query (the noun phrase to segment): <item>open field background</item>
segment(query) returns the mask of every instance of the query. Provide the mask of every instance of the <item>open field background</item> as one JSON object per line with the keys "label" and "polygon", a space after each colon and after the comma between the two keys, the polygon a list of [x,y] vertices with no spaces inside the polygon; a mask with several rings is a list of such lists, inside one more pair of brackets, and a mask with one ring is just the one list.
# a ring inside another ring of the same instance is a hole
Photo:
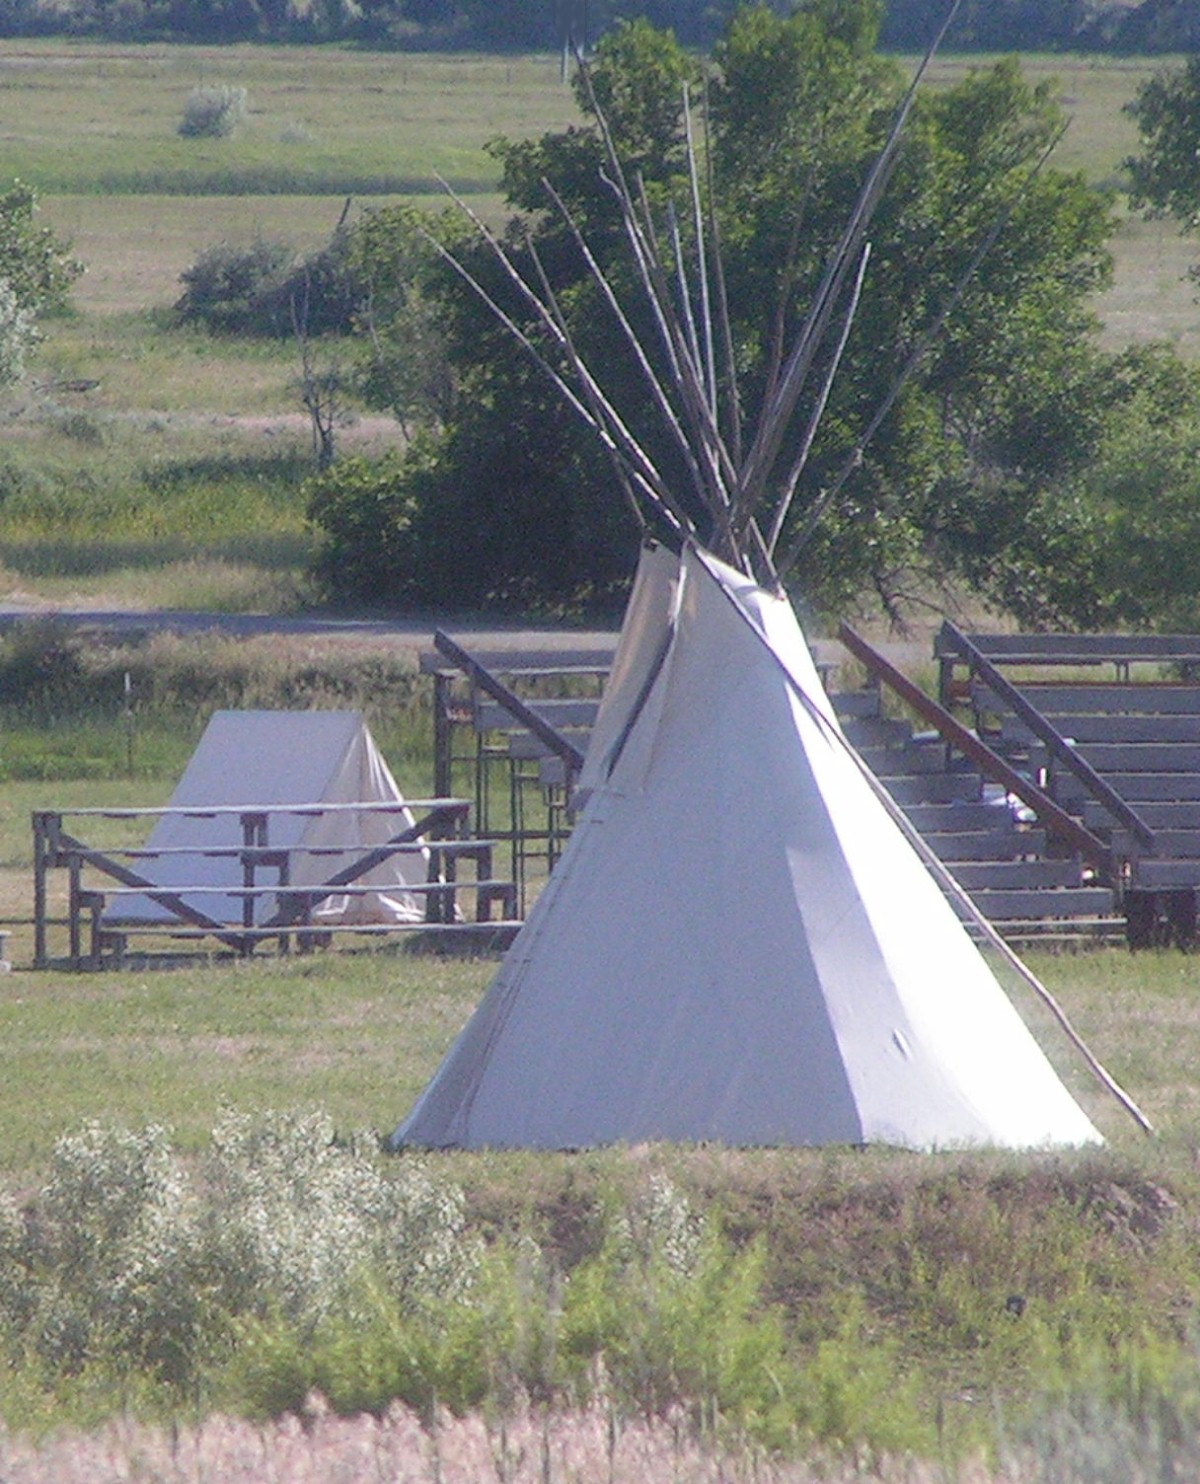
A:
{"label": "open field background", "polygon": [[[0,41],[0,118],[5,170],[25,177],[42,192],[45,220],[70,238],[87,272],[74,291],[74,312],[51,322],[27,384],[0,407],[0,592],[58,602],[103,596],[121,604],[280,610],[309,601],[304,572],[311,545],[300,489],[311,460],[311,436],[299,404],[295,347],[187,331],[171,321],[181,272],[212,244],[278,237],[304,252],[326,241],[349,196],[352,212],[404,198],[430,203],[435,172],[443,172],[485,212],[497,211],[496,171],[483,146],[495,134],[521,136],[567,125],[576,113],[555,59],[380,55],[323,48],[184,48]],[[1126,219],[1117,238],[1117,282],[1097,305],[1111,345],[1164,337],[1190,355],[1200,352],[1200,318],[1185,274],[1194,248],[1166,224]],[[1073,121],[1059,159],[1102,187],[1116,184],[1135,133],[1121,109],[1153,67],[1140,61],[1033,56],[1023,62],[1034,81],[1053,80]],[[176,127],[191,88],[216,83],[247,88],[249,118],[232,137],[209,141],[178,138]],[[347,402],[341,447],[379,451],[402,440],[398,427]],[[981,58],[941,59],[935,81],[954,80]],[[332,345],[321,352],[346,364],[352,352]]]}

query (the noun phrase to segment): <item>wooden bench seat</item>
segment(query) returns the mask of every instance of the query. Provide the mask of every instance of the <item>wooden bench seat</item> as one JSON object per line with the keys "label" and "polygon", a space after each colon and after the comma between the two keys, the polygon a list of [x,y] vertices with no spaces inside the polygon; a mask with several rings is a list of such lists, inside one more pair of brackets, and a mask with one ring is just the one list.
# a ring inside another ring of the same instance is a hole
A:
{"label": "wooden bench seat", "polygon": [[976,890],[970,892],[972,900],[989,921],[1027,920],[1049,918],[1101,917],[1112,912],[1112,892],[1104,888],[1081,886],[1076,888]]}
{"label": "wooden bench seat", "polygon": [[1081,886],[1080,864],[1074,859],[1048,859],[994,860],[969,860],[952,863],[951,870],[956,880],[968,891],[1031,890],[1047,892],[1053,898],[1052,888],[1077,888]]}
{"label": "wooden bench seat", "polygon": [[[1150,682],[1125,684],[1055,683],[1022,681],[1017,684],[1020,694],[1041,713],[1049,718],[1079,715],[1200,715],[1200,686]],[[1010,709],[983,682],[977,681],[971,685],[971,700],[978,710],[1001,715]]]}
{"label": "wooden bench seat", "polygon": [[[558,731],[589,730],[594,724],[600,703],[598,699],[554,698],[550,699],[526,698],[526,705]],[[482,733],[524,731],[507,709],[496,702],[477,703],[473,717],[476,730]]]}
{"label": "wooden bench seat", "polygon": [[940,859],[948,863],[965,862],[1003,861],[1040,855],[1046,848],[1046,832],[1041,830],[1007,828],[981,831],[927,831],[922,835],[926,843]]}
{"label": "wooden bench seat", "polygon": [[[966,637],[984,656],[997,666],[1024,667],[1052,664],[1065,667],[1111,665],[1124,667],[1134,664],[1172,665],[1200,664],[1200,636],[1171,634],[1128,635],[1114,634],[1062,634],[1052,633],[1000,634],[972,633]],[[947,629],[942,629],[935,638],[934,652],[937,659],[961,658],[961,653]]]}

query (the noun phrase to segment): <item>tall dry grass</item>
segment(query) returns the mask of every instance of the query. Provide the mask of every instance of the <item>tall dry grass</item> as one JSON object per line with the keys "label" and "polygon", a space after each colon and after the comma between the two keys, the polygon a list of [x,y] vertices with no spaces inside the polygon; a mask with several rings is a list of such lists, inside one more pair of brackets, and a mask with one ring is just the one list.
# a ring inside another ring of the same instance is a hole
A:
{"label": "tall dry grass", "polygon": [[[307,1416],[264,1426],[217,1416],[195,1427],[155,1428],[118,1420],[93,1433],[64,1433],[38,1444],[0,1433],[0,1477],[8,1484],[222,1484],[512,1484],[841,1484],[865,1476],[856,1469],[773,1459],[747,1448],[707,1446],[673,1424],[623,1420],[603,1404],[576,1412],[541,1414],[528,1409],[502,1422],[481,1416],[445,1417],[427,1431],[412,1412],[396,1407],[380,1420],[365,1416],[346,1420],[329,1415],[315,1396]],[[903,1463],[868,1474],[880,1484],[946,1484],[950,1476],[942,1469]],[[974,1468],[953,1475],[960,1484],[1001,1484],[1001,1476]],[[1003,1480],[1021,1484],[1035,1476],[1007,1474]]]}

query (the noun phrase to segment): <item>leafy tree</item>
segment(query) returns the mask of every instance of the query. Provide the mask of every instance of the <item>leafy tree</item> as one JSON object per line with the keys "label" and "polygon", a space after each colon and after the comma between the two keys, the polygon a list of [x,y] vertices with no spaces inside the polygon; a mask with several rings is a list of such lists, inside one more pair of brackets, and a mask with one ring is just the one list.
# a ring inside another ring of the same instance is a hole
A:
{"label": "leafy tree", "polygon": [[447,423],[454,409],[454,379],[448,362],[437,302],[428,289],[432,254],[422,235],[420,215],[408,206],[396,206],[368,213],[345,234],[345,272],[358,291],[354,318],[367,339],[368,351],[361,359],[357,378],[358,388],[371,405],[392,412],[408,434],[418,426]]}
{"label": "leafy tree", "polygon": [[0,386],[19,379],[23,371],[25,356],[37,338],[36,321],[39,314],[64,308],[71,283],[84,269],[71,257],[65,244],[48,228],[36,224],[37,197],[32,188],[16,180],[0,197]]}
{"label": "leafy tree", "polygon": [[1094,457],[1075,491],[1080,508],[1087,512],[1088,529],[1077,555],[1090,564],[1096,627],[1117,621],[1186,632],[1200,629],[1200,589],[1197,585],[1194,554],[1200,541],[1200,371],[1181,362],[1171,349],[1162,345],[1136,348],[1118,357]]}
{"label": "leafy tree", "polygon": [[70,286],[83,271],[83,266],[70,256],[68,247],[50,228],[36,223],[37,195],[33,188],[18,180],[0,196],[0,278],[8,282],[19,306],[35,314],[65,308]]}
{"label": "leafy tree", "polygon": [[[1184,573],[1171,593],[1151,578],[1151,557],[1122,573],[1121,542],[1153,543],[1153,505],[1118,500],[1116,476],[1150,407],[1166,399],[1176,411],[1157,433],[1163,470],[1181,466],[1200,416],[1198,384],[1167,352],[1111,357],[1096,345],[1089,299],[1109,278],[1110,203],[1072,174],[1033,167],[1055,138],[1060,118],[1048,89],[1027,86],[1016,63],[1003,61],[919,102],[889,191],[871,228],[875,249],[853,333],[785,527],[785,544],[805,538],[797,578],[810,602],[840,606],[871,590],[889,607],[955,573],[1031,622],[1159,622],[1183,601]],[[370,532],[382,506],[367,474],[313,512],[341,544],[325,575],[344,596],[551,606],[610,600],[631,562],[638,532],[615,497],[608,463],[541,374],[445,262],[423,250],[414,222],[378,217],[355,244],[384,326],[392,306],[431,309],[455,381],[416,457],[387,473],[387,499],[402,511],[403,531]],[[868,0],[816,0],[784,19],[763,7],[739,13],[715,53],[708,89],[711,165],[742,411],[748,429],[890,122],[905,79],[875,48],[879,10]],[[497,142],[507,198],[522,213],[505,238],[529,274],[545,273],[587,357],[668,476],[677,453],[663,445],[639,375],[558,211],[548,211],[544,180],[552,181],[650,345],[654,334],[632,277],[595,122],[536,141]],[[580,101],[589,117],[600,98],[623,157],[635,160],[652,212],[677,202],[688,253],[681,86],[697,66],[666,34],[633,24],[604,39]],[[980,243],[1003,214],[1004,232],[832,504],[824,498],[906,358],[934,324]],[[536,334],[525,306],[471,230],[451,219],[435,229],[504,310]],[[1187,540],[1186,502],[1175,500],[1163,529]],[[812,407],[798,407],[790,442],[797,447]],[[377,367],[388,367],[387,336],[376,338]],[[390,554],[388,568],[371,558],[371,543]]]}
{"label": "leafy tree", "polygon": [[[874,253],[853,335],[797,497],[792,523],[798,533],[913,348],[934,322],[982,239],[1002,211],[1010,219],[948,330],[904,392],[806,550],[799,582],[812,601],[841,604],[869,584],[890,603],[920,565],[965,573],[998,591],[1006,573],[1020,569],[1028,609],[1063,610],[1041,553],[1012,551],[1013,535],[1058,523],[1055,488],[1087,458],[1093,427],[1089,407],[1104,364],[1090,339],[1089,296],[1107,281],[1110,207],[1077,176],[1032,167],[1055,137],[1060,117],[1047,89],[1026,85],[1015,63],[1005,61],[919,102],[892,187],[873,225]],[[743,411],[750,420],[778,358],[811,301],[815,284],[893,116],[906,80],[898,66],[876,54],[880,8],[871,0],[813,0],[785,18],[765,6],[738,11],[715,55],[709,93],[711,162]],[[542,377],[455,273],[437,261],[423,270],[424,292],[434,297],[460,392],[433,459],[424,448],[418,514],[435,599],[563,602],[610,592],[630,563],[638,532],[621,514],[606,461]],[[530,274],[546,273],[587,356],[668,475],[676,454],[661,443],[638,376],[561,217],[549,207],[543,180],[553,182],[651,344],[654,336],[627,267],[627,246],[604,174],[597,101],[659,216],[673,200],[688,220],[682,88],[697,66],[672,37],[637,21],[604,37],[579,99],[589,123],[536,141],[496,143],[507,199],[525,215],[507,231],[509,246]],[[487,247],[447,226],[459,257],[515,319],[528,317]],[[801,405],[794,420],[793,448],[813,408]]]}
{"label": "leafy tree", "polygon": [[1143,152],[1125,161],[1132,177],[1131,196],[1134,205],[1156,213],[1172,215],[1191,229],[1200,221],[1200,57],[1193,56],[1178,70],[1162,73],[1142,84],[1127,110],[1137,122]]}

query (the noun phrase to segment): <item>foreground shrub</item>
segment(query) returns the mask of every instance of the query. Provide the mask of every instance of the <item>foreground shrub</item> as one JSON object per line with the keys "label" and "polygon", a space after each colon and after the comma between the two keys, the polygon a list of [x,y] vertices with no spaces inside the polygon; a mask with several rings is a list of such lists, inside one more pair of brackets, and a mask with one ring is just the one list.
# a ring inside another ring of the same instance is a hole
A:
{"label": "foreground shrub", "polygon": [[182,136],[190,138],[219,138],[232,134],[245,117],[247,110],[247,92],[245,88],[226,85],[196,87],[188,96],[177,132]]}
{"label": "foreground shrub", "polygon": [[[120,1409],[218,1406],[264,1419],[308,1412],[314,1391],[338,1414],[384,1417],[399,1402],[439,1429],[445,1414],[511,1416],[531,1405],[550,1417],[580,1406],[716,1440],[875,1462],[897,1456],[962,1458],[1002,1444],[1014,1481],[1081,1478],[1085,1434],[1178,1461],[1200,1436],[1200,1372],[1177,1323],[1195,1289],[1194,1225],[1174,1220],[1175,1197],[1112,1160],[923,1159],[881,1151],[849,1157],[716,1151],[677,1156],[682,1163],[716,1159],[724,1170],[722,1218],[700,1213],[680,1186],[633,1154],[513,1163],[491,1155],[468,1166],[483,1183],[470,1220],[465,1196],[432,1159],[381,1160],[373,1138],[341,1138],[323,1113],[223,1116],[205,1153],[183,1163],[160,1128],[132,1132],[91,1125],[59,1143],[44,1187],[23,1207],[0,1196],[0,1416],[91,1423]],[[753,1225],[737,1194],[744,1176],[746,1196],[771,1204]],[[815,1183],[780,1184],[779,1171],[805,1172]]]}
{"label": "foreground shrub", "polygon": [[275,1316],[242,1326],[240,1347],[218,1379],[223,1404],[263,1418],[301,1409],[315,1391],[338,1413],[382,1416],[398,1401],[432,1424],[440,1407],[460,1416],[485,1405],[506,1413],[530,1400],[548,1408],[603,1404],[616,1416],[667,1419],[696,1433],[720,1431],[774,1447],[810,1444],[882,1455],[933,1444],[932,1430],[921,1422],[914,1389],[900,1380],[891,1348],[868,1343],[858,1310],[851,1311],[842,1332],[804,1358],[790,1352],[780,1311],[763,1301],[763,1252],[757,1245],[740,1251],[723,1239],[713,1223],[697,1219],[680,1191],[656,1176],[626,1205],[611,1212],[602,1250],[565,1273],[527,1239],[492,1246],[470,1290],[433,1305],[407,1303],[394,1283],[368,1282],[309,1330]]}
{"label": "foreground shrub", "polygon": [[460,1299],[472,1282],[478,1252],[463,1236],[462,1196],[456,1189],[434,1181],[416,1160],[385,1181],[378,1168],[372,1141],[338,1140],[326,1115],[275,1113],[256,1117],[228,1114],[214,1132],[211,1149],[198,1174],[189,1173],[158,1126],[135,1132],[92,1124],[57,1143],[49,1178],[24,1219],[0,1204],[0,1327],[11,1352],[39,1361],[51,1381],[100,1365],[136,1366],[177,1385],[192,1379],[200,1362],[225,1351],[237,1320],[272,1316],[303,1333],[338,1307],[345,1311],[364,1271],[376,1275],[403,1309],[442,1298]]}

